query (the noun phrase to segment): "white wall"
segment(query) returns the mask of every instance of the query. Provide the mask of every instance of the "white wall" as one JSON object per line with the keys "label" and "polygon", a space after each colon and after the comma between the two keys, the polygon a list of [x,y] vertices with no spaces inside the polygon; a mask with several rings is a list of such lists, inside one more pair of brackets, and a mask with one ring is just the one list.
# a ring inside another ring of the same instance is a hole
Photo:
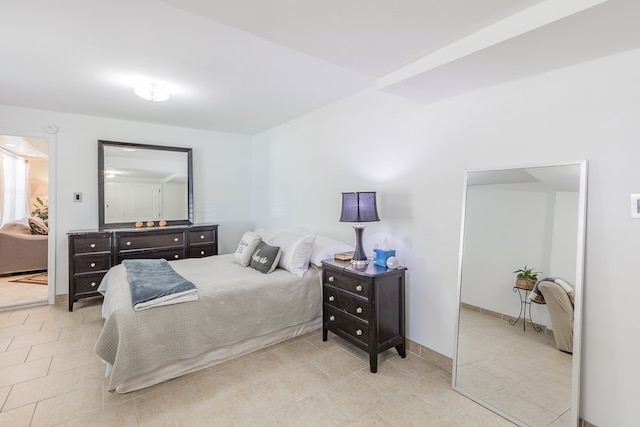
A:
{"label": "white wall", "polygon": [[629,194],[640,192],[640,143],[640,84],[640,51],[636,50],[424,105],[373,90],[361,93],[254,137],[254,217],[259,226],[300,225],[353,242],[353,232],[350,225],[338,222],[341,191],[378,190],[381,222],[369,224],[364,236],[368,251],[376,241],[386,236],[408,271],[408,337],[450,357],[453,353],[458,257],[464,169],[589,159],[589,178],[581,401],[581,417],[597,425],[631,426],[636,424],[636,386],[640,376],[640,324],[635,320],[640,292],[635,272],[640,250],[640,221],[629,219]]}
{"label": "white wall", "polygon": [[[461,300],[468,304],[517,317],[521,306],[518,294],[513,292],[516,275],[512,272],[526,265],[542,273],[541,277],[548,274],[545,264],[550,249],[552,226],[547,212],[554,209],[555,194],[549,191],[547,187],[537,183],[523,184],[483,185],[469,187],[467,191]],[[537,305],[531,305],[531,316],[536,323],[548,325],[548,317],[544,308]],[[577,209],[574,209],[574,227],[577,228]]]}
{"label": "white wall", "polygon": [[[66,233],[71,230],[98,228],[98,202],[97,139],[188,147],[193,148],[194,170],[194,219],[196,223],[207,222],[220,224],[219,235],[219,249],[221,253],[234,252],[243,232],[254,226],[250,218],[251,182],[250,173],[238,173],[251,156],[250,138],[244,136],[86,116],[20,108],[0,105],[0,132],[7,134],[42,134],[46,124],[55,124],[60,128],[55,137],[56,152],[54,156],[57,163],[54,167],[57,172],[56,188],[50,188],[50,194],[55,200],[55,236],[56,294],[68,294],[68,247]],[[80,192],[84,195],[82,203],[73,202],[73,192]]]}

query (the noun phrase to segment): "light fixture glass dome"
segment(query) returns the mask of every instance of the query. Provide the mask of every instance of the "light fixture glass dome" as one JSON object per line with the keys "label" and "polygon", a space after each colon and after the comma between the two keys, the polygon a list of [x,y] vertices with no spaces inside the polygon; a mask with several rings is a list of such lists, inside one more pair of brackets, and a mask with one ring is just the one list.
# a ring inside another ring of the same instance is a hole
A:
{"label": "light fixture glass dome", "polygon": [[142,85],[134,88],[134,93],[144,99],[150,101],[155,102],[159,102],[164,101],[170,98],[169,92],[155,84],[151,82],[151,84]]}

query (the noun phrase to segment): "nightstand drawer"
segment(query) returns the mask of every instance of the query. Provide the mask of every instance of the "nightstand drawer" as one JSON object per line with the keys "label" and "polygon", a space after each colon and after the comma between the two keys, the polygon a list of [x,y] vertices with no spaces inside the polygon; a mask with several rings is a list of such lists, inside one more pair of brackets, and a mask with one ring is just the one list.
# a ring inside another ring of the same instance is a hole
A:
{"label": "nightstand drawer", "polygon": [[101,253],[99,254],[94,254],[78,255],[73,258],[75,274],[95,272],[108,270],[111,266],[111,253]]}
{"label": "nightstand drawer", "polygon": [[356,319],[347,314],[335,309],[331,307],[325,307],[327,314],[325,321],[328,325],[329,329],[334,331],[339,330],[345,333],[366,345],[369,345],[369,328],[367,324]]}
{"label": "nightstand drawer", "polygon": [[341,310],[358,318],[366,322],[368,320],[370,312],[370,306],[367,299],[361,298],[327,285],[325,285],[324,299],[324,303]]}
{"label": "nightstand drawer", "polygon": [[370,293],[370,286],[369,281],[365,278],[361,278],[357,276],[344,274],[342,272],[331,270],[325,270],[323,273],[324,279],[324,283],[332,286],[352,293],[363,297],[368,298]]}
{"label": "nightstand drawer", "polygon": [[101,273],[76,276],[73,278],[75,290],[75,294],[93,293],[97,291],[102,279],[107,272],[103,272]]}

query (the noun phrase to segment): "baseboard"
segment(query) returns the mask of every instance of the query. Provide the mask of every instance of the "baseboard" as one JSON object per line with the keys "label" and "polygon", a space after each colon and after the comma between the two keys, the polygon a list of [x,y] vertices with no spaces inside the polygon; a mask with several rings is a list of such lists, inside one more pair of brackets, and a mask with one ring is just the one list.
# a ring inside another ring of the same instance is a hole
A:
{"label": "baseboard", "polygon": [[419,344],[407,338],[406,343],[408,351],[429,362],[435,365],[439,368],[451,374],[452,373],[453,359],[450,358],[426,347]]}
{"label": "baseboard", "polygon": [[[501,313],[490,310],[465,303],[460,303],[460,307],[463,308],[474,311],[496,318],[506,321],[513,321],[515,322],[517,318],[511,315]],[[533,328],[537,328],[541,329],[540,333],[543,333],[548,336],[552,338],[554,337],[553,330],[542,324],[538,324],[525,319],[520,319],[526,322],[526,327]]]}

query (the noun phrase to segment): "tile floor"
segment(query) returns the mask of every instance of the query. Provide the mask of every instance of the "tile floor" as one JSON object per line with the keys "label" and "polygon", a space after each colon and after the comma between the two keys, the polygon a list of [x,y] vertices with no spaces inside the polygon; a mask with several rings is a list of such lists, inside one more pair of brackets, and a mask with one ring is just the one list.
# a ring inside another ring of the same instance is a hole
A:
{"label": "tile floor", "polygon": [[368,356],[330,333],[329,342],[322,342],[320,331],[296,338],[243,357],[145,389],[122,395],[105,392],[104,366],[91,350],[101,327],[100,298],[79,301],[70,314],[65,304],[52,305],[0,312],[0,426],[270,426],[508,426],[512,424],[452,390],[450,375],[411,353],[403,360],[392,350],[381,355],[377,374],[368,373]]}
{"label": "tile floor", "polygon": [[0,276],[0,312],[18,306],[30,306],[47,304],[48,298],[48,286],[35,284],[17,283],[12,281],[21,277],[33,275],[37,273],[22,274],[6,276]]}
{"label": "tile floor", "polygon": [[529,425],[558,427],[572,425],[571,420],[572,355],[557,350],[553,337],[542,332],[536,332],[528,325],[524,332],[521,321],[512,326],[506,321],[469,309],[462,309],[460,315],[460,329],[458,367],[458,387],[507,412]]}

